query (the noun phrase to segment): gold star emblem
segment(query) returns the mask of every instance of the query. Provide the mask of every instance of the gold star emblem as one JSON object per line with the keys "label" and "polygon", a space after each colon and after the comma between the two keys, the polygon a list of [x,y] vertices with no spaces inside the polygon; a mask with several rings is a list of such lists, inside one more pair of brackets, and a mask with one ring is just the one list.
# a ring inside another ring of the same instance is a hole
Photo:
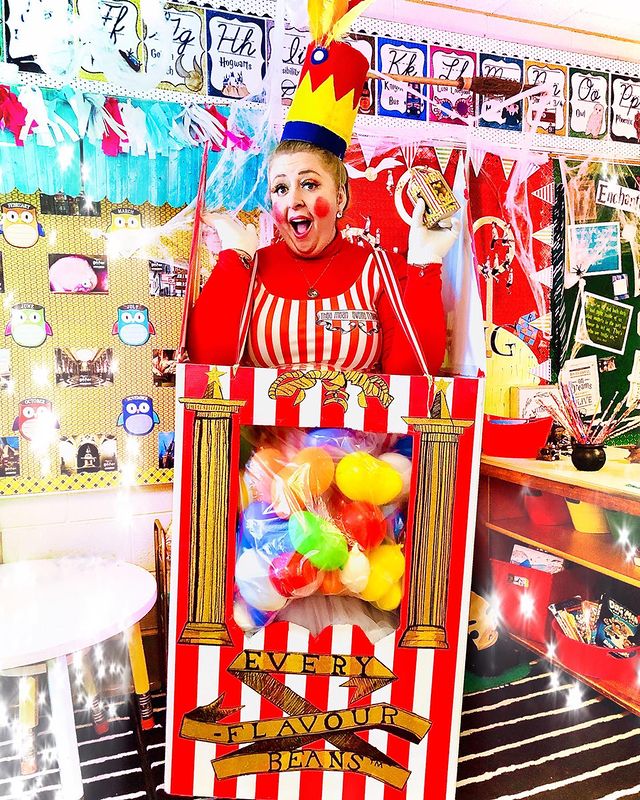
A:
{"label": "gold star emblem", "polygon": [[220,380],[226,373],[219,370],[216,366],[212,366],[210,370],[206,373],[208,378],[208,382],[206,395],[212,399],[223,399],[222,390]]}
{"label": "gold star emblem", "polygon": [[435,381],[435,388],[436,392],[440,391],[446,394],[450,384],[450,382],[444,379],[440,378]]}

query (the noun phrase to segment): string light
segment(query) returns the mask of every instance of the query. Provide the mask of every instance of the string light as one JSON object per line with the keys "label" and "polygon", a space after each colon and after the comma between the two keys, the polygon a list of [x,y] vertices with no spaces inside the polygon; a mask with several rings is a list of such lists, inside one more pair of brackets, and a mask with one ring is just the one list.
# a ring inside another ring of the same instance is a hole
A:
{"label": "string light", "polygon": [[57,148],[57,156],[60,167],[63,173],[70,167],[74,156],[74,148],[69,144],[63,144]]}
{"label": "string light", "polygon": [[44,364],[32,366],[32,381],[38,386],[49,386],[51,382],[50,379],[49,367]]}
{"label": "string light", "polygon": [[571,709],[575,709],[579,708],[582,703],[582,689],[579,683],[574,683],[568,691],[567,694],[566,703],[567,707]]}
{"label": "string light", "polygon": [[520,611],[525,619],[530,619],[534,616],[535,608],[535,604],[534,597],[530,594],[528,592],[524,592],[520,597]]}

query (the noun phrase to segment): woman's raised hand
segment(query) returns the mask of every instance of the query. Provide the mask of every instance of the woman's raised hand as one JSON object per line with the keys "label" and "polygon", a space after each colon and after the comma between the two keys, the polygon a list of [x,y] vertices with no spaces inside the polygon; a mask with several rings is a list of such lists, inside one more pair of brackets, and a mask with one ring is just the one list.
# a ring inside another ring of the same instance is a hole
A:
{"label": "woman's raised hand", "polygon": [[[419,198],[414,208],[410,227],[407,260],[409,264],[415,264],[442,263],[444,257],[458,237],[461,227],[461,220],[457,217],[444,221],[434,228],[429,228],[424,224],[423,217],[425,210],[425,199]],[[443,226],[448,223],[448,227]]]}
{"label": "woman's raised hand", "polygon": [[249,259],[253,259],[259,243],[256,227],[251,223],[246,226],[236,219],[226,214],[218,213],[204,213],[203,218],[204,223],[215,229],[221,242],[221,250],[233,249],[241,254],[245,254]]}

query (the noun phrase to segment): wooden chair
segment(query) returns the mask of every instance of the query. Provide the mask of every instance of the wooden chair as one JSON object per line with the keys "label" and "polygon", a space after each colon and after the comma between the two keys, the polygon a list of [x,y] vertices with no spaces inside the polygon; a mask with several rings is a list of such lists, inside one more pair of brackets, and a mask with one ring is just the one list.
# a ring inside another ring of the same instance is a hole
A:
{"label": "wooden chair", "polygon": [[157,518],[154,523],[154,534],[155,566],[157,589],[157,611],[162,685],[166,688],[167,673],[168,643],[169,595],[169,582],[171,555],[170,531],[164,527]]}

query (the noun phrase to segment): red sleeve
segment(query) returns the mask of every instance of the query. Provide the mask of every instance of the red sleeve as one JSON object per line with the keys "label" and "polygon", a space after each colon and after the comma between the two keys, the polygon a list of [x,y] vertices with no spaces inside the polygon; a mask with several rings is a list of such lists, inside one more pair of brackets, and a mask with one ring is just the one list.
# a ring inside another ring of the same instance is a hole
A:
{"label": "red sleeve", "polygon": [[238,350],[241,314],[249,288],[251,272],[237,253],[233,250],[225,250],[220,253],[217,263],[205,284],[189,315],[187,334],[187,349],[191,363],[232,365],[239,359]]}
{"label": "red sleeve", "polygon": [[[430,264],[425,267],[409,266],[399,255],[391,254],[389,259],[401,289],[407,313],[422,347],[431,375],[438,375],[444,359],[446,341],[446,327],[442,296],[441,264]],[[383,333],[382,368],[385,373],[406,374],[421,374],[422,371],[409,341],[403,331],[387,295],[383,289],[378,305],[378,312]]]}

